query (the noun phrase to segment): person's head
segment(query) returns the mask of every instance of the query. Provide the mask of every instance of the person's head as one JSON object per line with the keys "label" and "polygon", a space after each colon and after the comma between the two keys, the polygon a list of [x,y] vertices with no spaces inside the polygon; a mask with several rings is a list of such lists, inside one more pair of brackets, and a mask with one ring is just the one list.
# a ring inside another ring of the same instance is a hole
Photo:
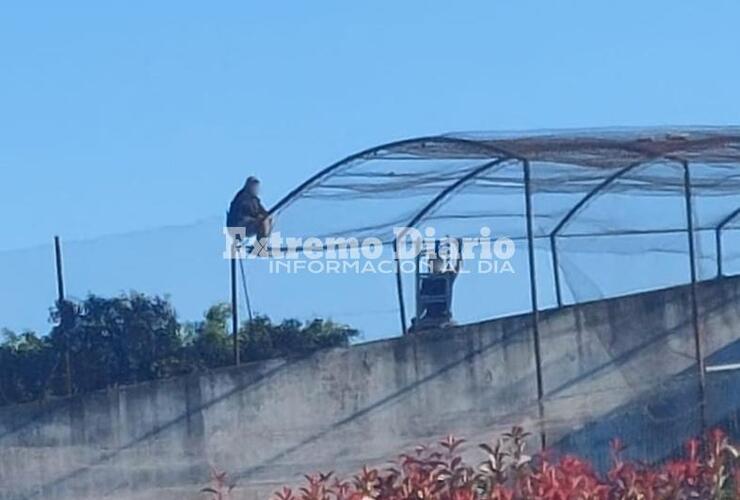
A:
{"label": "person's head", "polygon": [[245,186],[248,192],[253,195],[259,195],[260,182],[255,176],[249,176],[246,181]]}

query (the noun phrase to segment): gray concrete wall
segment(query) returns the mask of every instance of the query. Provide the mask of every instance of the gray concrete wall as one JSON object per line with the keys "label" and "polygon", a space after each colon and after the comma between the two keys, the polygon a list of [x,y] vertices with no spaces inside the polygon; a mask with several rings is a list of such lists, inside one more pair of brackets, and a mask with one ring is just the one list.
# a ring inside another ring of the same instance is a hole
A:
{"label": "gray concrete wall", "polygon": [[[198,499],[197,490],[207,479],[210,464],[230,472],[240,485],[238,498],[264,498],[281,484],[295,482],[302,473],[318,470],[356,471],[363,463],[382,463],[402,450],[450,433],[481,440],[517,424],[539,431],[531,317],[524,315],[454,328],[446,331],[370,343],[322,352],[302,359],[274,360],[206,374],[119,388],[71,399],[0,408],[0,499]],[[668,452],[683,438],[698,431],[696,382],[689,288],[680,287],[544,312],[540,319],[546,397],[544,426],[550,443],[591,454],[605,445],[606,436],[636,437],[635,454],[652,459]],[[704,283],[698,289],[702,306],[701,323],[708,355],[738,340],[740,279]],[[682,427],[661,433],[641,422],[646,416],[638,411],[630,421],[614,418],[659,393],[679,379],[684,390],[671,392],[676,410],[669,413]],[[719,421],[738,408],[725,398],[722,405],[712,407],[711,418]]]}

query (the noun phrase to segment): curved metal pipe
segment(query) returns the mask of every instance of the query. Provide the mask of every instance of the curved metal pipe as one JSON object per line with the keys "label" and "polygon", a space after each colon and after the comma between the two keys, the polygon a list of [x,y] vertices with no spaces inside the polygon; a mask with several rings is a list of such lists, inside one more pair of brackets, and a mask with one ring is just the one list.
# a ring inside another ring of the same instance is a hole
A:
{"label": "curved metal pipe", "polygon": [[549,237],[550,239],[551,252],[557,303],[558,307],[563,307],[563,302],[557,253],[556,242],[557,235],[565,226],[589,201],[623,175],[637,167],[646,163],[646,161],[642,161],[633,163],[621,169],[610,176],[603,181],[574,205],[552,231]]}
{"label": "curved metal pipe", "polygon": [[330,165],[315,174],[291,191],[274,205],[268,212],[273,214],[317,181],[344,165],[386,149],[417,143],[432,142],[432,141],[444,143],[473,146],[479,149],[491,152],[492,156],[505,156],[511,158],[516,158],[516,156],[499,148],[472,140],[447,136],[427,136],[423,137],[399,140],[390,142],[382,145],[369,148],[349,156]]}
{"label": "curved metal pipe", "polygon": [[416,226],[423,218],[430,211],[452,193],[469,181],[473,180],[490,169],[505,162],[518,159],[513,157],[503,157],[483,164],[459,179],[441,191],[414,216],[409,222],[407,227],[411,228]]}
{"label": "curved metal pipe", "polygon": [[407,225],[403,232],[396,237],[394,246],[396,261],[396,283],[402,326],[402,332],[405,334],[407,330],[405,308],[405,302],[403,292],[400,261],[398,249],[401,241],[408,229],[416,226],[423,218],[430,211],[452,193],[469,181],[474,179],[483,173],[507,161],[511,161],[514,158],[506,157],[487,162],[483,164],[445,188],[439,193],[414,216]]}
{"label": "curved metal pipe", "polygon": [[[687,160],[669,155],[665,155],[662,159],[680,164],[684,173],[684,193],[686,222],[687,226],[691,291],[690,295],[691,307],[691,316],[699,381],[699,394],[701,413],[701,428],[704,432],[706,424],[706,393],[705,364],[702,333],[699,321],[699,312],[697,292],[698,276],[696,261],[696,253],[694,237],[694,228],[690,165]],[[603,182],[594,190],[576,204],[554,230],[551,234],[551,244],[557,234],[573,216],[579,210],[594,196],[612,182],[628,171],[647,162],[634,163],[618,171]],[[733,213],[723,221],[724,225],[731,220],[733,216],[740,214],[739,208],[737,214]],[[554,270],[556,278],[556,285],[559,289],[558,269]],[[659,156],[652,159],[651,161],[661,158]],[[562,301],[560,295],[558,301]]]}

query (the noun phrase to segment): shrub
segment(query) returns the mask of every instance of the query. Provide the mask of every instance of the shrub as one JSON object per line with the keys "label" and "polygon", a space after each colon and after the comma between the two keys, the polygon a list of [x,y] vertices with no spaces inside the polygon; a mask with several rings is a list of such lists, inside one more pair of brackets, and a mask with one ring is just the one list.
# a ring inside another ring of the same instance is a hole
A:
{"label": "shrub", "polygon": [[677,500],[700,499],[726,500],[740,498],[740,467],[737,448],[731,445],[725,433],[720,430],[712,430],[704,441],[693,439],[687,443],[685,456],[654,467],[625,460],[623,456],[624,445],[615,439],[611,447],[613,466],[604,476],[597,474],[586,461],[570,455],[554,458],[550,452],[530,457],[525,451],[528,434],[517,426],[494,443],[480,445],[485,459],[475,467],[465,462],[459,451],[464,441],[450,436],[432,448],[418,447],[414,453],[402,455],[391,467],[383,469],[365,467],[349,481],[338,478],[331,473],[306,476],[305,485],[296,491],[287,487],[274,495],[274,500],[588,500]]}

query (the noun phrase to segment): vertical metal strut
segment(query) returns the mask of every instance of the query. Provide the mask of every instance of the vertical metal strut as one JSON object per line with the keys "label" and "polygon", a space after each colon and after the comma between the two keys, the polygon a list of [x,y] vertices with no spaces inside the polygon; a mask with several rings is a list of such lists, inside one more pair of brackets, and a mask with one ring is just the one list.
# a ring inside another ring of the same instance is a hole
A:
{"label": "vertical metal strut", "polygon": [[726,226],[740,215],[740,208],[738,208],[722,220],[715,230],[715,240],[717,255],[717,277],[721,277],[724,275],[723,264],[723,255],[722,232]]}
{"label": "vertical metal strut", "polygon": [[531,167],[528,160],[524,160],[523,162],[525,197],[526,221],[528,248],[531,306],[532,304],[532,323],[534,342],[534,348],[536,371],[537,393],[540,427],[541,447],[544,449],[547,443],[546,438],[544,418],[544,392],[543,383],[541,350],[539,326],[539,312],[537,290],[536,267],[536,260],[534,244],[534,215],[532,205],[531,174]]}
{"label": "vertical metal strut", "polygon": [[238,252],[236,248],[236,243],[232,241],[231,247],[230,264],[231,293],[232,325],[233,357],[235,366],[240,364],[239,342],[238,335],[239,324],[238,321],[238,298],[237,275],[237,264]]}
{"label": "vertical metal strut", "polygon": [[407,335],[407,323],[403,290],[402,276],[401,271],[402,273],[399,249],[400,242],[397,238],[394,245],[394,249],[396,264],[396,285],[399,304],[400,322],[401,320],[402,331],[403,335]]}
{"label": "vertical metal strut", "polygon": [[556,303],[559,308],[563,306],[563,302],[562,291],[559,268],[559,261],[557,251],[556,238],[557,234],[554,232],[549,235],[554,281],[554,285],[556,293]]}
{"label": "vertical metal strut", "polygon": [[[416,214],[407,224],[406,228],[415,228],[431,210],[444,200],[451,194],[478,176],[514,158],[508,156],[489,161],[479,166],[453,183],[448,186],[440,192]],[[399,246],[408,231],[404,230],[397,234],[394,242],[394,246],[396,261],[396,282],[403,333],[407,334],[405,306],[402,285],[400,255]]]}
{"label": "vertical metal strut", "polygon": [[644,161],[639,161],[622,168],[608,177],[576,203],[556,226],[550,234],[550,243],[557,302],[558,307],[563,307],[563,302],[560,275],[557,253],[556,240],[557,235],[584,206],[591,200],[619,178],[633,169],[644,164]]}
{"label": "vertical metal strut", "polygon": [[68,307],[65,303],[66,298],[65,293],[62,252],[60,236],[54,236],[55,258],[58,297],[57,306],[60,313],[60,324],[63,333],[65,346],[64,358],[65,370],[65,389],[68,396],[72,394],[71,356],[70,347],[71,340],[69,336],[67,316],[68,312]]}
{"label": "vertical metal strut", "polygon": [[695,344],[695,351],[698,371],[699,373],[699,391],[701,418],[701,429],[703,434],[706,426],[706,392],[705,365],[702,336],[699,320],[699,313],[697,293],[697,285],[698,279],[696,265],[696,256],[694,236],[694,228],[691,183],[691,179],[689,163],[683,159],[682,164],[684,172],[684,188],[686,212],[690,266],[691,288],[691,308],[692,322]]}

